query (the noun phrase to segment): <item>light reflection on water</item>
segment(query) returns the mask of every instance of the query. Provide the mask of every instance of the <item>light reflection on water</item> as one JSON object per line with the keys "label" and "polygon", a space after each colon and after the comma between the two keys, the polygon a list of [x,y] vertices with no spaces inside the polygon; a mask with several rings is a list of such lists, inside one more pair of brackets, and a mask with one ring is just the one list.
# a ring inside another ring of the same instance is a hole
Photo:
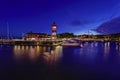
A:
{"label": "light reflection on water", "polygon": [[110,49],[110,42],[106,42],[105,44],[104,42],[104,56],[105,56],[109,55]]}
{"label": "light reflection on water", "polygon": [[80,57],[84,57],[82,56],[87,57],[87,60],[89,58],[93,59],[100,55],[107,58],[109,56],[115,54],[113,55],[117,55],[120,54],[120,45],[115,43],[116,42],[91,42],[93,43],[89,43],[83,44],[85,45],[81,48],[77,50],[79,51],[75,52],[80,54]]}
{"label": "light reflection on water", "polygon": [[15,54],[16,59],[19,59],[26,56],[27,57],[32,61],[34,61],[38,59],[39,59],[40,56],[44,58],[44,60],[45,60],[50,63],[53,63],[58,61],[62,56],[62,46],[51,47],[41,46],[23,46],[15,45],[13,50],[14,52],[14,56]]}
{"label": "light reflection on water", "polygon": [[[40,75],[44,75],[45,80],[69,80],[70,77],[72,80],[87,80],[85,79],[90,80],[120,80],[119,76],[120,72],[120,46],[118,43],[114,42],[94,42],[90,43],[88,42],[80,45],[82,45],[82,47],[66,47],[58,46],[54,47],[44,46],[20,46],[18,45],[6,47],[7,46],[1,46],[0,49],[0,57],[1,65],[7,66],[5,69],[4,66],[1,70],[4,68],[5,71],[8,72],[7,69],[10,68],[11,72],[10,70],[9,74],[15,75],[12,73],[13,71],[18,74],[18,78],[20,74],[21,78],[25,76],[28,79],[22,79],[20,80],[25,80],[30,79],[33,75],[34,72],[36,80],[42,80]],[[73,79],[72,78],[72,76],[76,78],[77,79]],[[59,77],[57,79],[53,78],[55,77]],[[54,67],[54,64],[58,64],[57,66],[55,65]],[[58,79],[62,77],[63,77],[63,79]],[[68,79],[64,79],[66,76]],[[12,66],[13,67],[8,67],[8,66]],[[6,65],[3,64],[7,63],[6,64]],[[6,54],[4,55],[1,54]]]}
{"label": "light reflection on water", "polygon": [[[19,58],[24,56],[24,55],[28,56],[30,60],[35,60],[37,59],[41,56],[43,56],[44,59],[49,62],[60,60],[58,59],[61,58],[63,53],[63,48],[65,47],[59,46],[54,47],[38,46],[19,46],[15,45],[14,48],[14,53],[15,57]],[[96,58],[94,57],[99,55],[99,54],[103,55],[103,57],[107,56],[105,57],[109,56],[110,52],[111,54],[113,50],[114,53],[119,53],[120,51],[119,45],[115,43],[107,42],[92,42],[94,43],[89,43],[81,44],[82,46],[82,48],[78,48],[74,49],[74,51],[73,55],[74,53],[77,54],[78,54],[79,52],[80,56],[85,56],[91,58],[89,57]],[[112,45],[114,46],[111,46]]]}
{"label": "light reflection on water", "polygon": [[[14,48],[14,54],[16,58],[20,58],[24,56],[27,56],[29,59],[34,61],[35,60],[39,59],[39,58],[41,55],[44,59],[45,60],[49,62],[53,62],[59,60],[62,56],[64,52],[63,51],[64,47],[60,46],[53,47],[39,46],[23,46],[15,45]],[[82,45],[82,48],[78,47],[80,48],[73,48],[74,52],[73,50],[74,53],[72,54],[80,54],[80,57],[84,56],[85,57],[89,58],[93,59],[91,58],[96,58],[96,56],[101,55],[104,57],[107,57],[111,55],[111,54],[120,55],[120,45],[114,42],[96,42],[88,43],[88,42],[84,44],[80,44]],[[69,50],[69,47],[68,48]]]}

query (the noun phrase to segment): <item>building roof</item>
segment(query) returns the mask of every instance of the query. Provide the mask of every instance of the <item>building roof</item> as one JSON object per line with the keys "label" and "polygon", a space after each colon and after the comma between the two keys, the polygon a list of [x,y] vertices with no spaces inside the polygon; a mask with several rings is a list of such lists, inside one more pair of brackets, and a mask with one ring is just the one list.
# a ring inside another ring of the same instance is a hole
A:
{"label": "building roof", "polygon": [[25,33],[28,34],[39,35],[50,35],[46,33],[39,33],[27,32],[29,33]]}

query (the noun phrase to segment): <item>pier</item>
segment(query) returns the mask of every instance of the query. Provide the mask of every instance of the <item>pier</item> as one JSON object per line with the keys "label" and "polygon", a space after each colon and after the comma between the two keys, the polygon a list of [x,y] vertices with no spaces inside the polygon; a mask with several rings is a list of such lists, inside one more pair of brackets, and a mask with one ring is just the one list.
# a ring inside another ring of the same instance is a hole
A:
{"label": "pier", "polygon": [[32,41],[19,39],[13,39],[11,40],[0,40],[0,44],[3,45],[33,45],[34,46],[35,45],[44,46],[42,45],[47,46],[55,46],[61,44],[59,43],[63,41],[57,40],[58,41],[46,40],[42,40]]}
{"label": "pier", "polygon": [[[100,40],[96,39],[98,40],[94,39],[86,39],[82,40],[78,39],[79,40],[75,39],[77,40],[72,39],[68,40],[63,40],[59,39],[53,40],[38,40],[32,41],[28,40],[16,39],[8,39],[10,40],[6,39],[0,39],[0,45],[20,45],[27,46],[25,45],[32,46],[37,46],[35,45],[40,46],[59,46],[57,45],[66,46],[78,46],[87,42],[89,43],[96,42],[112,42],[112,40],[104,40],[98,39]],[[119,43],[120,43],[119,41],[113,41]]]}

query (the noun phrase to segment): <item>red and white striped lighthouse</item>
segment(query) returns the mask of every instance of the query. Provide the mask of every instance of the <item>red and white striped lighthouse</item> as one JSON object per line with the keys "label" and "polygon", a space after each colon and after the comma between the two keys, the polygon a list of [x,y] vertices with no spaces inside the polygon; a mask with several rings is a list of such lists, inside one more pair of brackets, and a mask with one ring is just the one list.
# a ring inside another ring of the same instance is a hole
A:
{"label": "red and white striped lighthouse", "polygon": [[52,27],[52,37],[51,35],[53,41],[54,40],[57,38],[56,32],[57,26],[55,22],[53,22]]}

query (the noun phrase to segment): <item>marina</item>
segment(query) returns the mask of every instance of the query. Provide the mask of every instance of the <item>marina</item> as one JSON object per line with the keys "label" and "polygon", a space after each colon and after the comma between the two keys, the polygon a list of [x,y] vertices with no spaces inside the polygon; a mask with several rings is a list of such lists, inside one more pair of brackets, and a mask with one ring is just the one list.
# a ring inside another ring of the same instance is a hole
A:
{"label": "marina", "polygon": [[120,0],[0,0],[0,80],[120,80]]}
{"label": "marina", "polygon": [[89,79],[96,80],[116,80],[117,77],[117,80],[119,80],[120,78],[119,76],[120,72],[120,68],[119,70],[120,64],[120,46],[115,42],[94,42],[90,43],[86,42],[87,43],[84,43],[82,48],[78,47],[58,46],[38,46],[16,45],[12,46],[4,45],[0,46],[0,65],[1,63],[0,70],[1,70],[0,74],[0,78],[4,79],[5,80],[9,79],[18,80],[23,80],[27,79],[32,80],[36,79],[49,80],[63,80],[67,79],[72,80],[81,80],[79,79],[86,80],[91,80]]}
{"label": "marina", "polygon": [[29,46],[60,46],[58,45],[65,46],[77,46],[81,47],[82,44],[88,42],[88,43],[99,42],[116,42],[118,45],[120,42],[118,41],[110,41],[96,40],[73,40],[75,39],[71,40],[53,40],[55,41],[49,40],[41,40],[33,41],[29,40],[15,39],[9,40],[5,39],[7,40],[0,40],[0,45],[14,45],[12,46],[17,45],[21,45],[26,46],[24,45]]}

